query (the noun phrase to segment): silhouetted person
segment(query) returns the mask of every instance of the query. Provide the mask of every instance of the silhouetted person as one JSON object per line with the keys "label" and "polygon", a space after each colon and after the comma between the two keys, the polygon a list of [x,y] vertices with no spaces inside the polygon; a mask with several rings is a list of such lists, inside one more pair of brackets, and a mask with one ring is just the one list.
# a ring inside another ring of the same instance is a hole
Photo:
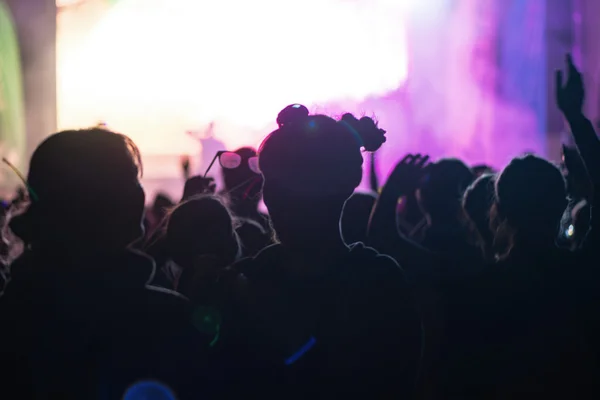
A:
{"label": "silhouetted person", "polygon": [[[423,321],[425,344],[423,358],[423,371],[419,388],[420,396],[436,397],[438,364],[445,358],[443,349],[448,302],[466,279],[474,273],[482,262],[481,251],[468,243],[467,230],[462,224],[461,195],[471,178],[470,169],[458,160],[444,160],[428,166],[429,157],[418,154],[408,154],[396,165],[384,186],[375,206],[369,226],[368,243],[381,251],[393,256],[405,271],[416,294],[418,305]],[[405,201],[414,193],[427,219],[425,242],[420,244],[402,232],[397,225],[397,212],[399,199]]]}
{"label": "silhouetted person", "polygon": [[[210,289],[211,280],[216,279],[220,270],[234,263],[241,254],[239,239],[235,230],[232,217],[228,210],[218,197],[207,195],[203,195],[186,201],[178,205],[168,216],[166,227],[166,243],[170,260],[163,267],[162,272],[170,282],[170,286],[175,288],[189,298],[194,299],[205,297],[208,293],[202,293],[203,285]],[[205,277],[205,282],[201,282],[200,276]]]}
{"label": "silhouetted person", "polygon": [[[450,335],[450,349],[447,384],[455,389],[450,394],[460,397],[497,398],[564,397],[598,397],[598,308],[600,303],[598,296],[598,218],[592,218],[590,230],[579,252],[560,249],[556,244],[562,217],[567,205],[567,185],[561,171],[551,163],[535,156],[528,155],[512,160],[497,177],[495,187],[495,201],[491,213],[497,249],[501,257],[499,265],[486,269],[481,279],[473,282],[472,291],[466,291],[462,308],[465,314],[454,319],[456,324]],[[598,160],[600,156],[600,143],[589,120],[582,113],[584,94],[581,76],[568,57],[569,77],[565,85],[562,81],[562,74],[557,74],[557,103],[568,122],[596,192],[600,179]],[[598,203],[594,195],[594,207]]]}
{"label": "silhouetted person", "polygon": [[428,223],[421,245],[430,250],[449,258],[466,259],[465,262],[477,262],[479,257],[475,256],[477,250],[468,243],[468,234],[463,217],[461,200],[464,192],[474,179],[474,174],[462,161],[455,159],[443,159],[428,166],[425,171],[417,191],[417,198]]}
{"label": "silhouetted person", "polygon": [[[465,276],[477,271],[483,260],[480,250],[469,243],[469,234],[462,207],[462,197],[464,191],[474,179],[472,171],[461,161],[454,159],[444,159],[432,164],[427,164],[429,157],[418,154],[414,155],[409,154],[397,164],[382,190],[374,209],[369,228],[369,243],[394,257],[408,272],[413,283],[431,285],[435,280],[440,282],[460,280]],[[417,200],[427,222],[421,240],[413,240],[399,230],[396,222],[398,202],[407,198],[415,192]]]}
{"label": "silhouetted person", "polygon": [[[51,398],[72,399],[121,398],[127,386],[141,379],[155,379],[165,382],[183,397],[187,397],[191,388],[203,374],[202,355],[207,342],[188,321],[192,311],[187,301],[175,293],[148,286],[154,274],[152,259],[128,249],[128,245],[141,236],[145,196],[139,181],[141,170],[140,154],[134,143],[125,136],[100,129],[78,131],[66,131],[52,135],[39,145],[31,159],[28,178],[32,201],[24,213],[11,220],[10,227],[27,245],[25,253],[11,265],[12,278],[0,300],[1,342],[11,344],[0,349],[0,363],[4,366],[1,387],[8,393],[19,393],[18,398]],[[180,368],[172,368],[176,361]]]}
{"label": "silhouetted person", "polygon": [[[467,317],[454,318],[456,325],[451,337],[463,342],[464,348],[452,341],[449,347],[463,354],[447,368],[458,370],[469,368],[462,380],[464,396],[481,396],[485,398],[494,394],[509,398],[562,394],[566,395],[579,385],[588,385],[592,382],[586,369],[592,361],[586,354],[589,350],[582,321],[578,318],[580,297],[578,281],[583,265],[568,252],[560,250],[556,245],[561,219],[567,203],[566,185],[560,170],[546,160],[530,155],[512,161],[497,177],[492,215],[497,251],[501,258],[500,264],[486,270],[483,279],[474,281],[473,289],[465,298],[461,308],[475,311]],[[458,383],[461,379],[450,379]]]}
{"label": "silhouetted person", "polygon": [[234,214],[239,217],[255,220],[267,229],[269,228],[268,221],[268,217],[259,211],[258,208],[261,198],[261,192],[263,179],[260,173],[252,169],[249,163],[253,158],[256,162],[257,151],[250,147],[243,147],[233,152],[241,156],[241,164],[237,168],[229,169],[223,168],[223,175],[225,187],[224,192],[228,199],[231,208]]}
{"label": "silhouetted person", "polygon": [[495,174],[496,172],[493,167],[490,166],[485,164],[479,164],[472,166],[472,168],[471,168],[473,172],[476,177],[479,177],[483,175]]}
{"label": "silhouetted person", "polygon": [[[230,169],[222,168],[225,188],[222,194],[228,200],[228,204],[239,222],[238,233],[242,242],[244,256],[254,256],[261,249],[272,243],[272,233],[268,216],[259,211],[259,204],[262,198],[262,189],[263,179],[258,168],[258,162],[256,150],[250,147],[241,147],[234,152],[241,157],[241,164],[236,168]],[[260,224],[258,228],[255,223]]]}
{"label": "silhouetted person", "polygon": [[[152,284],[170,289],[174,288],[173,284],[174,282],[170,274],[165,274],[165,266],[170,258],[170,252],[167,246],[166,239],[166,225],[167,221],[166,216],[162,218],[159,224],[154,227],[152,232],[147,235],[147,239],[140,245],[142,249],[155,260],[158,270]],[[209,195],[215,194],[216,186],[213,178],[200,176],[193,176],[185,181],[181,203],[198,196]]]}
{"label": "silhouetted person", "polygon": [[489,174],[485,174],[477,178],[473,184],[467,188],[464,195],[463,202],[463,209],[471,224],[471,229],[475,244],[480,248],[485,259],[489,261],[494,261],[494,252],[493,248],[494,242],[494,233],[491,231],[489,211],[494,201],[495,192],[494,181],[496,176]]}
{"label": "silhouetted person", "polygon": [[167,213],[167,211],[175,205],[173,201],[169,196],[163,193],[158,193],[156,196],[152,205],[151,211],[154,215],[156,221],[161,221]]}
{"label": "silhouetted person", "polygon": [[348,247],[341,238],[339,223],[344,203],[360,183],[362,176],[362,147],[369,151],[376,150],[386,139],[370,118],[358,120],[348,113],[338,122],[326,116],[301,116],[285,122],[265,139],[259,150],[259,164],[264,177],[263,194],[279,243],[266,248],[254,258],[240,262],[235,268],[242,273],[233,281],[231,317],[237,324],[238,342],[249,348],[246,357],[248,380],[245,387],[258,387],[258,393],[303,398],[310,396],[343,397],[364,392],[370,397],[396,396],[409,398],[413,394],[420,355],[421,338],[420,323],[402,271],[394,261],[361,244]]}

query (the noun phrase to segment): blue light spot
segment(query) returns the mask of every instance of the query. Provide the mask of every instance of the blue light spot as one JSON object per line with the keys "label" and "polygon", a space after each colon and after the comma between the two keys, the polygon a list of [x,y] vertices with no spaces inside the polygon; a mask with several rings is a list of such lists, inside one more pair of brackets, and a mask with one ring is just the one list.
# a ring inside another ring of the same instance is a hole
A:
{"label": "blue light spot", "polygon": [[316,127],[316,122],[313,120],[312,120],[308,122],[308,127],[311,129],[315,129]]}
{"label": "blue light spot", "polygon": [[141,381],[131,386],[125,393],[122,400],[176,400],[175,396],[169,388],[163,384],[153,381]]}
{"label": "blue light spot", "polygon": [[316,343],[316,339],[313,337],[311,337],[308,342],[301,347],[291,356],[287,359],[285,361],[285,365],[290,365],[294,363],[310,350]]}

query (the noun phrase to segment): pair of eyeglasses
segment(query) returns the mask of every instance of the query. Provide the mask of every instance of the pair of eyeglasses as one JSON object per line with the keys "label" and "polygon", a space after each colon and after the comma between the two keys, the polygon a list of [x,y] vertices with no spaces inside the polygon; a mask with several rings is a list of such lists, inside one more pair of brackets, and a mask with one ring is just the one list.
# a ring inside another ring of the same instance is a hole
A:
{"label": "pair of eyeglasses", "polygon": [[[212,160],[207,169],[204,175],[205,179],[209,172],[217,159],[218,159],[221,166],[226,169],[234,169],[239,167],[242,163],[242,157],[236,153],[227,151],[218,151],[215,156]],[[257,174],[260,174],[260,171],[258,161],[258,156],[248,158],[248,165],[251,171]]]}

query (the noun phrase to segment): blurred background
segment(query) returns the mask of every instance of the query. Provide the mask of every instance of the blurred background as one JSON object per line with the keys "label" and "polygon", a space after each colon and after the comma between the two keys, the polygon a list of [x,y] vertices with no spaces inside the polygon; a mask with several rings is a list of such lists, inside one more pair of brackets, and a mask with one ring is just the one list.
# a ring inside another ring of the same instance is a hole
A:
{"label": "blurred background", "polygon": [[[159,189],[179,198],[182,188],[181,155],[190,155],[194,172],[199,172],[209,153],[222,149],[232,150],[243,145],[259,146],[261,139],[274,128],[278,110],[298,101],[314,111],[334,116],[346,111],[375,117],[388,132],[388,144],[377,154],[379,174],[385,177],[398,159],[410,151],[429,152],[434,158],[453,155],[472,163],[485,163],[500,167],[518,153],[534,152],[556,160],[560,155],[560,143],[568,140],[553,100],[554,70],[563,65],[565,52],[572,52],[586,79],[588,115],[596,121],[600,115],[600,45],[594,39],[599,37],[600,2],[594,0],[91,0],[0,0],[0,153],[26,173],[27,160],[39,142],[56,130],[94,126],[101,123],[134,139],[144,155],[144,184],[150,200]],[[0,174],[0,195],[4,196],[18,185],[15,175],[5,168]]]}

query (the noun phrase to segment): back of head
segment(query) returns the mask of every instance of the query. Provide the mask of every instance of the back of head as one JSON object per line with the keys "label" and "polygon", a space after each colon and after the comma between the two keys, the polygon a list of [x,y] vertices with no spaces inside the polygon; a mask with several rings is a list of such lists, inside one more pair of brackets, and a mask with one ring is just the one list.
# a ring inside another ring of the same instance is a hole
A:
{"label": "back of head", "polygon": [[341,221],[342,237],[347,244],[366,241],[367,236],[368,225],[370,216],[377,197],[374,193],[364,193],[356,192],[346,202],[344,206]]}
{"label": "back of head", "polygon": [[77,131],[65,131],[52,135],[40,144],[31,158],[28,177],[28,184],[35,195],[26,212],[11,222],[12,230],[27,243],[51,244],[51,246],[88,248],[97,250],[123,248],[141,235],[145,196],[139,181],[141,170],[141,157],[135,145],[127,136],[96,128]]}
{"label": "back of head", "polygon": [[229,169],[223,168],[223,175],[225,188],[234,203],[243,200],[254,200],[257,204],[259,200],[258,195],[261,189],[262,183],[262,176],[256,172],[252,170],[249,164],[250,159],[257,156],[256,149],[249,147],[243,147],[233,151],[241,157],[241,163],[237,168]]}
{"label": "back of head", "polygon": [[174,202],[172,200],[167,194],[163,193],[157,193],[151,208],[153,213],[158,217],[161,217],[165,215],[166,211],[170,208],[174,206]]}
{"label": "back of head", "polygon": [[174,208],[168,216],[166,232],[167,246],[172,257],[179,264],[184,267],[192,264],[200,257],[213,257],[220,261],[224,266],[228,265],[236,259],[240,250],[237,235],[234,229],[232,216],[227,208],[220,199],[214,196],[204,195],[186,201]]}
{"label": "back of head", "polygon": [[468,187],[464,194],[463,201],[463,209],[476,230],[478,235],[483,240],[485,245],[490,246],[493,241],[493,236],[490,227],[490,210],[494,201],[495,190],[494,186],[495,176],[491,174],[484,174],[475,180],[472,185]]}
{"label": "back of head", "polygon": [[[285,121],[281,127],[266,137],[259,150],[259,165],[264,178],[263,197],[270,214],[273,225],[281,242],[307,245],[310,233],[314,234],[318,226],[333,234],[333,226],[337,226],[339,240],[339,222],[343,204],[361,182],[363,160],[361,150],[376,151],[385,141],[385,131],[378,128],[372,119],[365,117],[359,120],[350,114],[345,114],[340,121],[321,115],[300,115],[294,119]],[[316,243],[321,240],[312,235],[311,240]]]}
{"label": "back of head", "polygon": [[464,191],[473,181],[475,177],[471,169],[464,163],[457,159],[450,158],[441,160],[428,166],[419,188],[419,197],[421,206],[426,214],[430,216],[433,221],[454,221],[458,219],[461,214],[462,199]]}
{"label": "back of head", "polygon": [[362,178],[362,160],[361,148],[371,151],[377,150],[385,140],[384,131],[379,129],[371,118],[364,117],[359,120],[350,114],[345,114],[339,122],[325,115],[314,115],[289,122],[270,134],[261,145],[259,152],[260,168],[264,178],[280,190],[304,197],[318,197],[342,194],[347,198],[359,184]]}
{"label": "back of head", "polygon": [[523,237],[529,235],[531,239],[552,237],[557,235],[559,225],[567,204],[567,196],[565,180],[560,170],[550,162],[533,155],[526,155],[512,160],[497,177],[495,189],[496,193],[496,210],[498,217],[519,233]]}
{"label": "back of head", "polygon": [[473,165],[471,169],[476,177],[479,177],[483,175],[490,174],[495,174],[496,172],[493,167],[490,166],[485,164],[476,164],[478,165]]}

